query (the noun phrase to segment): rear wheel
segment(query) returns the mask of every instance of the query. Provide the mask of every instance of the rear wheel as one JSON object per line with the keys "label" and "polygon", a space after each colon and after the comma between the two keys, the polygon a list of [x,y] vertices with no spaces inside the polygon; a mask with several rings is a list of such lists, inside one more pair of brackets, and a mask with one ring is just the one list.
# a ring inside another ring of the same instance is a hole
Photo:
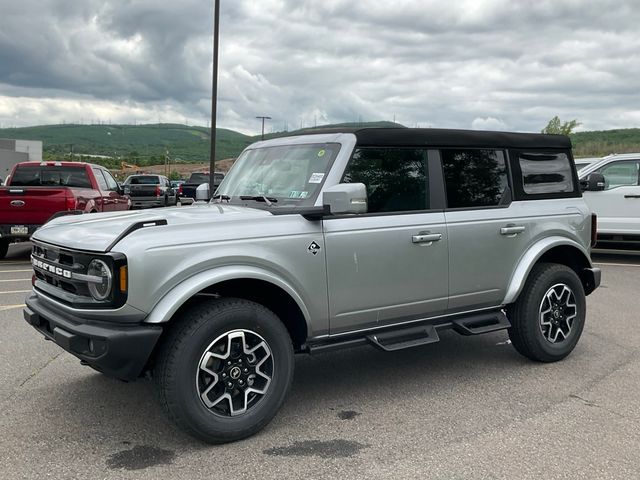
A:
{"label": "rear wheel", "polygon": [[9,245],[9,241],[7,240],[0,240],[0,260],[5,258],[7,254]]}
{"label": "rear wheel", "polygon": [[512,326],[508,332],[512,344],[519,353],[533,360],[543,362],[552,362],[560,360],[570,354],[577,344],[584,327],[586,311],[586,301],[583,285],[575,272],[567,266],[555,264],[539,264],[532,269],[524,288],[515,304],[509,307],[508,312]]}
{"label": "rear wheel", "polygon": [[162,347],[156,371],[163,406],[176,424],[194,436],[209,443],[223,443],[242,439],[259,431],[274,417],[282,404],[291,384],[294,369],[293,350],[289,334],[277,316],[261,305],[246,300],[226,298],[209,301],[185,311],[175,328],[169,331]]}

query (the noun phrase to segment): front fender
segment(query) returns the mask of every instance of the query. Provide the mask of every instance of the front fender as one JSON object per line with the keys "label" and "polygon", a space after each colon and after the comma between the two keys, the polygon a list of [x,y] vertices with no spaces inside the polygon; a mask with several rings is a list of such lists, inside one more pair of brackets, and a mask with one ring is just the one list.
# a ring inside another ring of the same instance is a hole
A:
{"label": "front fender", "polygon": [[513,303],[519,295],[531,270],[538,260],[548,251],[555,247],[562,246],[568,246],[573,247],[580,251],[584,256],[590,267],[591,265],[590,256],[587,250],[577,242],[566,237],[558,236],[552,236],[543,239],[531,246],[521,258],[511,277],[505,297],[502,303],[504,305]]}
{"label": "front fender", "polygon": [[247,266],[238,267],[234,266],[224,266],[201,272],[183,281],[172,289],[158,302],[145,320],[145,323],[157,324],[169,321],[178,309],[197,293],[215,284],[229,280],[246,279],[261,280],[272,284],[287,292],[294,300],[303,314],[310,334],[313,330],[310,321],[310,314],[301,297],[290,284],[272,272],[257,267]]}

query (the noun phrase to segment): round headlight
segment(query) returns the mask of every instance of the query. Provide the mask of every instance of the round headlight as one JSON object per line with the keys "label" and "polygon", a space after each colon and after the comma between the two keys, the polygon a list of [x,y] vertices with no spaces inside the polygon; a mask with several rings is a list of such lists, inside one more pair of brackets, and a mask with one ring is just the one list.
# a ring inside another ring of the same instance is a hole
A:
{"label": "round headlight", "polygon": [[101,301],[107,299],[111,293],[112,283],[112,274],[107,264],[103,261],[98,259],[93,259],[88,266],[87,275],[98,277],[102,280],[98,283],[94,282],[88,282],[88,288],[90,293],[95,300]]}

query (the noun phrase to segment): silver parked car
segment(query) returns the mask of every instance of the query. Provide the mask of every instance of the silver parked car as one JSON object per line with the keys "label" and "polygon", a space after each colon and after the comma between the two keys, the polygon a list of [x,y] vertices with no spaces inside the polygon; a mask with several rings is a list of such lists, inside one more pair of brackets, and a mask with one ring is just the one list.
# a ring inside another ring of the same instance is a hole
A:
{"label": "silver parked car", "polygon": [[438,341],[444,328],[467,336],[506,329],[516,350],[533,361],[558,362],[574,349],[585,324],[586,298],[600,283],[600,270],[591,265],[589,250],[594,237],[594,219],[582,198],[567,136],[423,129],[366,129],[318,132],[255,143],[242,153],[210,201],[184,208],[57,218],[35,233],[32,260],[36,278],[25,309],[25,319],[41,333],[100,372],[129,381],[150,370],[159,384],[161,403],[178,426],[204,441],[218,443],[242,439],[260,430],[272,419],[285,399],[293,377],[294,353],[306,353],[369,344],[388,352]]}

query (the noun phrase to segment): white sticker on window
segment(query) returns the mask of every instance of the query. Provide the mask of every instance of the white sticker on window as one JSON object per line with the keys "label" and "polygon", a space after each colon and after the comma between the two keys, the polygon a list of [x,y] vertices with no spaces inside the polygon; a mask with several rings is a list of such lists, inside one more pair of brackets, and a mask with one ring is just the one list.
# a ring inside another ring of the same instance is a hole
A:
{"label": "white sticker on window", "polygon": [[323,173],[313,173],[310,178],[309,177],[308,183],[318,184],[322,182],[323,179],[325,174]]}

